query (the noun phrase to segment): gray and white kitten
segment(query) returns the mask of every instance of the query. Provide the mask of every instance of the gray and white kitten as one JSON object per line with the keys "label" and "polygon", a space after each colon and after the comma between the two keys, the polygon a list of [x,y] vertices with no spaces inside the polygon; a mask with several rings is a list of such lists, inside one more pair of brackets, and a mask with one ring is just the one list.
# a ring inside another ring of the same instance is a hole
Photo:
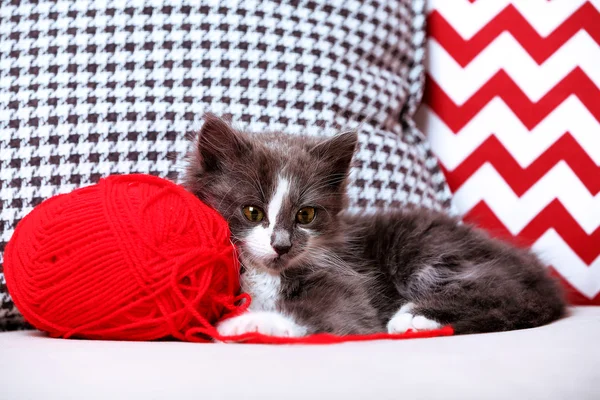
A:
{"label": "gray and white kitten", "polygon": [[534,327],[556,320],[565,313],[565,304],[559,285],[532,253],[491,238],[481,231],[459,223],[446,215],[425,210],[386,211],[373,215],[350,215],[346,213],[346,179],[357,142],[356,133],[344,133],[328,139],[267,133],[248,135],[213,115],[208,115],[188,159],[184,185],[202,200],[220,212],[228,221],[242,266],[242,289],[254,298],[247,313],[224,321],[217,327],[221,334],[232,335],[255,331],[277,336],[300,336],[312,333],[361,334],[380,332],[400,333],[409,330],[431,330],[450,323],[458,333],[501,331]]}

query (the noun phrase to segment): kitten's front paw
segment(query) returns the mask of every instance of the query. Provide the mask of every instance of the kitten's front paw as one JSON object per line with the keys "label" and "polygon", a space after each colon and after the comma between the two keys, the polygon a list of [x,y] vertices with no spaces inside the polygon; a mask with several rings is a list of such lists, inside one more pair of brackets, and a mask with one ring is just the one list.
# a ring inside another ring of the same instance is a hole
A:
{"label": "kitten's front paw", "polygon": [[298,337],[306,335],[306,328],[302,327],[297,324],[290,318],[275,312],[249,312],[223,321],[217,325],[217,330],[221,336],[232,336],[241,335],[245,333],[254,332],[260,333],[266,335],[284,337]]}
{"label": "kitten's front paw", "polygon": [[407,303],[391,318],[387,325],[388,334],[389,333],[393,334],[404,333],[409,330],[418,331],[426,331],[440,328],[442,326],[437,321],[429,319],[421,315],[413,315],[411,312],[414,307],[413,303]]}
{"label": "kitten's front paw", "polygon": [[413,315],[408,313],[396,313],[390,320],[387,325],[387,329],[389,334],[399,333],[403,333],[409,330],[409,329],[413,329],[412,325]]}
{"label": "kitten's front paw", "polygon": [[439,329],[441,326],[441,324],[434,320],[432,320],[420,315],[415,315],[412,320],[412,324],[413,328],[419,331],[425,331]]}

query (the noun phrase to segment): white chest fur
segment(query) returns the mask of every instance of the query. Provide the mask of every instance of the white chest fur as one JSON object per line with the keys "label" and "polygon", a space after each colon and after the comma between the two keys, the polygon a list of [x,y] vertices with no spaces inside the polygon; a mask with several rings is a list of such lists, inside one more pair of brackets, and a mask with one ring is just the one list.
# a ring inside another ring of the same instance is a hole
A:
{"label": "white chest fur", "polygon": [[241,285],[243,292],[250,294],[252,298],[252,302],[249,309],[253,311],[277,311],[277,300],[279,299],[281,287],[281,277],[277,274],[272,274],[268,272],[259,270],[249,267],[241,277]]}

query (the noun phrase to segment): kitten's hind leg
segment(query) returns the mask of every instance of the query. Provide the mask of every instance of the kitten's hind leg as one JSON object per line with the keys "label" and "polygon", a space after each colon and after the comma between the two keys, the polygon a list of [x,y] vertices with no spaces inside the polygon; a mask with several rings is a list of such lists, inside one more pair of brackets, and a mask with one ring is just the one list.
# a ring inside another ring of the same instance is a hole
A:
{"label": "kitten's hind leg", "polygon": [[[439,322],[443,325],[451,325],[456,334],[494,332],[531,328],[546,324],[559,318],[565,313],[565,307],[559,290],[555,287],[556,283],[547,279],[531,280],[526,283],[516,283],[508,278],[491,281],[485,279],[469,282],[453,281],[439,290],[433,290],[428,295],[424,295],[414,301],[412,313],[416,316],[420,315],[427,319]],[[415,317],[411,323],[415,325],[419,325]]]}
{"label": "kitten's hind leg", "polygon": [[392,316],[387,325],[388,333],[403,333],[409,330],[418,331],[426,331],[440,328],[442,325],[436,321],[428,318],[422,315],[418,315],[414,314],[414,303],[409,302],[405,304]]}

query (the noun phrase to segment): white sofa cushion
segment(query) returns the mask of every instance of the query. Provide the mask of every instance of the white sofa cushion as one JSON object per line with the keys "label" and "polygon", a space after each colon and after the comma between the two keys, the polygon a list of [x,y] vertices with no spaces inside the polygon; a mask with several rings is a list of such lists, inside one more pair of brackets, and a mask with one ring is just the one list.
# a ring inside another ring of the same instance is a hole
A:
{"label": "white sofa cushion", "polygon": [[550,325],[534,329],[500,333],[398,341],[379,341],[317,346],[235,345],[168,342],[120,342],[52,339],[33,331],[0,333],[0,398],[5,399],[246,399],[481,399],[600,399],[600,307],[573,308],[570,316]]}

